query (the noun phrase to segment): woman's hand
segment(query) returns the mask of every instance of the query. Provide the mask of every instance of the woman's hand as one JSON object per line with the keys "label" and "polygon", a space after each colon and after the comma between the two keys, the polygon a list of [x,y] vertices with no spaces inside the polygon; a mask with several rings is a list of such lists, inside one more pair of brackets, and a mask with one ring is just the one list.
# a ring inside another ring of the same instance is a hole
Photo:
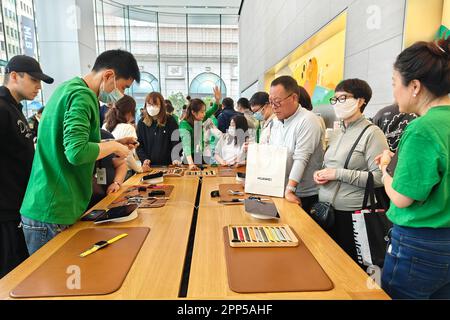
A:
{"label": "woman's hand", "polygon": [[328,180],[324,180],[320,178],[318,174],[319,174],[320,171],[316,171],[314,174],[313,178],[316,184],[319,185],[324,185],[328,183],[330,182]]}
{"label": "woman's hand", "polygon": [[385,150],[383,153],[375,158],[375,162],[379,167],[381,171],[384,171],[389,164],[391,163],[392,159],[395,155],[394,153],[393,153],[389,150]]}
{"label": "woman's hand", "polygon": [[337,178],[337,170],[335,169],[324,169],[320,171],[318,171],[314,174],[314,178],[315,182],[319,185],[323,185],[328,183],[331,181],[335,181]]}
{"label": "woman's hand", "polygon": [[197,165],[193,164],[189,164],[189,170],[194,171],[199,171],[199,167],[198,169]]}
{"label": "woman's hand", "polygon": [[177,167],[182,166],[182,162],[178,160],[174,160],[172,164]]}
{"label": "woman's hand", "polygon": [[149,160],[145,160],[142,166],[142,169],[144,173],[147,172],[149,172],[151,170],[150,165],[151,165],[151,161]]}
{"label": "woman's hand", "polygon": [[108,187],[107,191],[107,195],[111,194],[112,193],[118,192],[120,189],[121,188],[119,184],[115,182],[113,183]]}
{"label": "woman's hand", "polygon": [[215,86],[213,90],[214,91],[214,95],[215,99],[217,105],[220,105],[220,103],[222,96],[221,89],[217,86]]}

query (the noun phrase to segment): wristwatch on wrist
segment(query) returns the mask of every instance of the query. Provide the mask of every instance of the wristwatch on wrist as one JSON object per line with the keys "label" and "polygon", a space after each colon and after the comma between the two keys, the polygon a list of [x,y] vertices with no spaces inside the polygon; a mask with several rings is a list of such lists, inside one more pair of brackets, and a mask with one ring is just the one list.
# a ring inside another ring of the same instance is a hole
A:
{"label": "wristwatch on wrist", "polygon": [[295,193],[297,189],[296,187],[288,186],[286,187],[286,191],[291,191],[289,192]]}

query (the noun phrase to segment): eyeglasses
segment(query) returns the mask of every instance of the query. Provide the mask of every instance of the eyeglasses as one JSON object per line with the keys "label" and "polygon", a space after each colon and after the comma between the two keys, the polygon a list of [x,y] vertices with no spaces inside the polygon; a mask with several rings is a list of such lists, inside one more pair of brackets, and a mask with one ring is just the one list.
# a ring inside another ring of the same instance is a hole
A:
{"label": "eyeglasses", "polygon": [[345,103],[347,99],[355,97],[352,95],[343,95],[339,97],[332,97],[330,100],[331,105],[335,105],[339,102],[340,103]]}
{"label": "eyeglasses", "polygon": [[270,100],[269,102],[272,107],[276,107],[276,108],[280,107],[282,103],[291,97],[294,93],[291,93],[290,95],[283,99],[278,101]]}

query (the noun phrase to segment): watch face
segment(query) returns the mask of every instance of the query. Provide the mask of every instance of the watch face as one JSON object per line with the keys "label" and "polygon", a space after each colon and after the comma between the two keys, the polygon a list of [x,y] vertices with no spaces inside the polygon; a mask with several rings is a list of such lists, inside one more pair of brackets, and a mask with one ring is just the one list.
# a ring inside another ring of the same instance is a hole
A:
{"label": "watch face", "polygon": [[109,243],[106,241],[101,241],[97,243],[96,242],[95,246],[102,247],[107,245]]}

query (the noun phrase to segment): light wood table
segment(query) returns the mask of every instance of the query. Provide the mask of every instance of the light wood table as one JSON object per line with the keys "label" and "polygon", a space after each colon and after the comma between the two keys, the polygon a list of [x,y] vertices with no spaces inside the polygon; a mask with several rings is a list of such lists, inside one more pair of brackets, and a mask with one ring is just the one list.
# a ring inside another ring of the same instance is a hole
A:
{"label": "light wood table", "polygon": [[336,299],[340,300],[355,299],[390,299],[377,285],[373,290],[368,285],[369,277],[345,253],[299,206],[289,203],[283,199],[274,199],[281,216],[280,223],[290,225],[298,234],[331,279],[335,286],[334,290],[327,292],[320,292],[253,294],[239,294],[230,290],[228,284],[222,228],[231,224],[250,224],[261,223],[261,220],[257,220],[246,214],[243,206],[226,206],[220,205],[210,196],[210,192],[219,188],[219,184],[237,183],[234,178],[204,178],[193,255],[189,284],[188,298],[193,299],[284,299]]}
{"label": "light wood table", "polygon": [[[151,230],[138,255],[120,290],[111,295],[94,297],[66,298],[64,299],[174,299],[178,297],[195,203],[199,182],[198,178],[182,177],[184,178],[166,178],[164,184],[176,186],[165,208],[153,209],[139,209],[139,219],[126,223],[105,225],[101,228],[128,227],[150,227]],[[56,237],[0,281],[0,299],[8,299],[10,290],[12,290],[80,230],[94,227],[93,222],[80,222]],[[104,209],[125,191],[127,186],[138,184],[142,175],[132,178],[126,182],[119,193],[109,196],[92,209]]]}

